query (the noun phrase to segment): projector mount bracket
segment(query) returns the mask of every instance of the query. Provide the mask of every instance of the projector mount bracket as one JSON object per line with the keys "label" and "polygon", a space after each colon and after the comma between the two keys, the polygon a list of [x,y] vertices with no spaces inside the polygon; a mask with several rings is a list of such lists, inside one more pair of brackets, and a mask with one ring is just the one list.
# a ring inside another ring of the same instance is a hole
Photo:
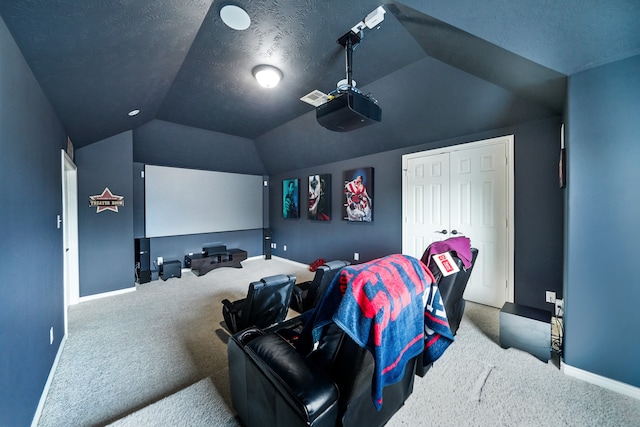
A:
{"label": "projector mount bracket", "polygon": [[355,33],[352,29],[337,40],[337,42],[345,48],[346,62],[346,74],[347,90],[352,88],[352,64],[353,46],[358,44],[361,40],[360,35]]}

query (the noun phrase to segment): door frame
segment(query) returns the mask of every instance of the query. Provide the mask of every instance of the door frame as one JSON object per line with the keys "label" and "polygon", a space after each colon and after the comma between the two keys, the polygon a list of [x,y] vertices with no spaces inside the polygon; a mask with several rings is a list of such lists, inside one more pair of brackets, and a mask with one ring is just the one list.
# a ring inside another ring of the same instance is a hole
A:
{"label": "door frame", "polygon": [[456,145],[427,150],[402,155],[402,248],[403,252],[407,252],[406,244],[408,215],[407,208],[408,187],[407,172],[409,159],[420,157],[435,155],[470,149],[497,144],[504,144],[506,156],[506,199],[507,210],[506,214],[507,218],[507,246],[506,251],[508,258],[506,268],[507,268],[506,277],[507,278],[505,298],[507,302],[514,302],[514,251],[515,243],[514,238],[515,234],[514,225],[514,189],[515,185],[514,150],[514,134],[504,135],[504,136],[469,142]]}
{"label": "door frame", "polygon": [[78,209],[77,186],[77,168],[71,159],[64,150],[61,150],[62,176],[62,216],[63,238],[64,290],[64,313],[65,335],[68,333],[68,307],[79,303],[79,265],[78,254],[79,250],[78,237]]}

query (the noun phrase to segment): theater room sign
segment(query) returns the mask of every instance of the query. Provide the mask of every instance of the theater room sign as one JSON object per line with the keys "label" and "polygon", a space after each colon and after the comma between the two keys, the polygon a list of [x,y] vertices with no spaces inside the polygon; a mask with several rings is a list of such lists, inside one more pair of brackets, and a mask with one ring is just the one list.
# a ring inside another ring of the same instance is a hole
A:
{"label": "theater room sign", "polygon": [[114,195],[106,186],[102,193],[97,195],[89,196],[89,207],[96,207],[96,214],[105,211],[109,211],[118,212],[118,208],[124,206],[124,197],[122,196]]}

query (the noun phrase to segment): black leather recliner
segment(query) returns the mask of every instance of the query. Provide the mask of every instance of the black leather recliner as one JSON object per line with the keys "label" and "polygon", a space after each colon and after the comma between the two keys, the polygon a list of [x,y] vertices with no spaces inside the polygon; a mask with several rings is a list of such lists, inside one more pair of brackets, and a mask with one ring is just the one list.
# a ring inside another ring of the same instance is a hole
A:
{"label": "black leather recliner", "polygon": [[316,306],[322,294],[327,287],[341,268],[351,264],[347,261],[335,260],[324,264],[318,268],[312,281],[299,283],[294,286],[293,294],[291,302],[291,308],[300,313],[303,313]]}
{"label": "black leather recliner", "polygon": [[465,269],[462,260],[452,253],[452,258],[460,271],[450,276],[443,276],[433,261],[427,266],[434,276],[436,280],[446,310],[450,328],[455,335],[462,319],[466,302],[463,297],[463,295],[478,255],[478,249],[471,248],[472,259],[470,267]]}
{"label": "black leather recliner", "polygon": [[424,289],[423,285],[432,285],[421,261],[401,254],[394,254],[371,262],[342,268],[326,290],[315,309],[265,330],[258,328],[249,328],[232,336],[228,342],[228,358],[232,404],[244,426],[382,426],[394,415],[413,391],[417,363],[422,363],[423,353],[420,340],[425,323],[448,335],[435,340],[429,351],[432,358],[438,358],[446,348],[452,335],[448,329],[424,314],[424,296],[437,288]]}
{"label": "black leather recliner", "polygon": [[[228,359],[232,404],[242,423],[248,427],[261,426],[357,426],[376,427],[385,425],[401,407],[412,392],[418,367],[422,367],[425,351],[408,360],[404,368],[397,371],[399,379],[383,385],[380,411],[374,403],[374,379],[380,371],[371,352],[357,344],[350,335],[329,319],[335,318],[349,322],[344,313],[358,316],[357,312],[345,311],[344,299],[348,298],[346,307],[354,303],[369,310],[373,307],[364,301],[383,301],[387,298],[378,293],[372,300],[371,289],[382,284],[384,288],[398,276],[390,276],[395,262],[401,262],[396,255],[377,264],[377,269],[366,284],[359,282],[353,288],[351,280],[360,272],[370,268],[365,265],[346,267],[351,270],[333,281],[315,310],[265,329],[252,327],[235,334],[228,341]],[[405,268],[404,287],[390,285],[394,292],[383,295],[406,296],[411,294],[413,303],[402,299],[404,308],[417,302],[419,308],[409,310],[410,316],[420,315],[420,323],[428,321],[422,313],[423,296],[411,292],[415,283],[414,269],[416,259],[406,259],[413,267]],[[402,341],[404,337],[380,333],[379,338],[387,337],[400,354],[407,348]],[[325,311],[325,304],[337,301],[340,306],[333,317],[331,309]],[[398,325],[385,324],[384,328],[394,329],[409,320],[406,316]],[[313,336],[314,346],[308,339],[309,329],[320,334]],[[408,322],[407,327],[409,339],[416,333]],[[449,337],[442,340],[446,348],[446,340],[453,337],[446,327]],[[384,285],[377,280],[385,275]],[[431,360],[436,357],[431,346]],[[362,291],[362,301],[358,295]]]}
{"label": "black leather recliner", "polygon": [[233,406],[243,424],[248,427],[283,426],[291,427],[298,426],[363,426],[372,427],[384,425],[403,404],[413,390],[416,365],[422,355],[415,356],[407,365],[401,380],[384,388],[383,395],[384,404],[379,412],[375,407],[372,398],[372,380],[374,361],[370,352],[360,347],[343,331],[333,323],[325,326],[317,347],[309,356],[302,355],[290,343],[302,329],[301,320],[298,316],[264,331],[258,328],[250,328],[232,336],[228,343],[228,354],[231,394]]}
{"label": "black leather recliner", "polygon": [[[427,266],[436,280],[441,297],[442,298],[450,328],[453,334],[456,334],[463,316],[466,302],[463,297],[463,295],[478,255],[478,249],[471,247],[471,266],[465,270],[462,260],[453,253],[451,254],[454,261],[459,270],[458,272],[448,276],[443,276],[435,262],[432,259]],[[419,363],[416,370],[417,375],[423,377],[433,364],[429,364],[424,365]]]}
{"label": "black leather recliner", "polygon": [[251,326],[256,326],[260,328],[266,328],[284,320],[289,308],[296,276],[281,274],[264,278],[259,281],[250,283],[246,298],[232,302],[227,299],[223,300],[223,316],[229,332],[234,333]]}

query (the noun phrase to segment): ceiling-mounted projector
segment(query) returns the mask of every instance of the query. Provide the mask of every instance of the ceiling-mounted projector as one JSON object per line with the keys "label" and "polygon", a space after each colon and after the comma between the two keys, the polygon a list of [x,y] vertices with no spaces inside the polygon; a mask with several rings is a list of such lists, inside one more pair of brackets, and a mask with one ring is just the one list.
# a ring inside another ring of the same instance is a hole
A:
{"label": "ceiling-mounted projector", "polygon": [[376,100],[369,95],[365,95],[356,88],[352,78],[352,62],[353,46],[358,44],[361,40],[361,34],[365,27],[372,28],[384,19],[384,9],[380,7],[367,16],[364,21],[357,24],[347,33],[338,39],[338,43],[345,47],[346,61],[346,79],[339,83],[335,94],[329,94],[328,101],[316,107],[316,115],[318,123],[329,130],[340,132],[345,132],[361,128],[381,121],[381,109],[378,105]]}
{"label": "ceiling-mounted projector", "polygon": [[373,100],[350,87],[331,100],[315,108],[318,123],[322,126],[330,130],[340,132],[345,132],[353,130],[376,123],[381,122],[381,109]]}

